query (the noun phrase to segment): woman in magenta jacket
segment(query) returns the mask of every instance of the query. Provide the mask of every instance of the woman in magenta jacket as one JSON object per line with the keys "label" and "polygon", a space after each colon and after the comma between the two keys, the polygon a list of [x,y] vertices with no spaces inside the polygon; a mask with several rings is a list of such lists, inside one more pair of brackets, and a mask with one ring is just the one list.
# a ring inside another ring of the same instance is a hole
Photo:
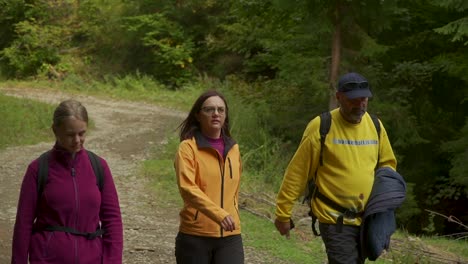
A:
{"label": "woman in magenta jacket", "polygon": [[[49,154],[48,171],[47,181],[39,198],[37,183],[39,162],[35,159],[28,167],[21,188],[14,231],[12,250],[12,263],[25,264],[45,264],[58,263],[77,264],[122,263],[123,237],[123,228],[117,192],[113,180],[109,167],[104,159],[99,158],[104,173],[102,191],[98,186],[96,177],[86,151],[83,146],[88,123],[87,109],[80,103],[74,100],[65,100],[57,107],[54,113],[52,129],[56,138],[56,142]],[[70,229],[84,234],[89,233],[98,235],[93,238],[71,232]],[[104,232],[101,236],[101,228]]]}

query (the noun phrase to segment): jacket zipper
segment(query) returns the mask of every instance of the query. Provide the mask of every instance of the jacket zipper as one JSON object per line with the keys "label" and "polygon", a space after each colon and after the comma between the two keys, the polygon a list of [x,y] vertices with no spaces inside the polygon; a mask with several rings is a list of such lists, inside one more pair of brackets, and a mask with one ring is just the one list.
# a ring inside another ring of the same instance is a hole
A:
{"label": "jacket zipper", "polygon": [[[78,189],[76,181],[76,172],[74,166],[72,166],[71,171],[72,178],[74,187],[75,195],[75,203],[76,209],[75,218],[75,222],[74,226],[75,228],[77,227],[78,219],[78,210],[79,206],[78,193]],[[77,242],[76,238],[72,236],[72,238],[74,241],[74,247],[75,263],[79,263],[78,254],[78,249]]]}
{"label": "jacket zipper", "polygon": [[75,251],[75,263],[78,264],[79,264],[78,248],[78,244],[77,246],[78,241],[77,241],[76,237],[73,237],[74,241]]}
{"label": "jacket zipper", "polygon": [[[221,208],[224,208],[224,168],[223,163],[218,154],[218,160],[220,169],[221,177],[221,205],[220,203]],[[220,225],[220,236],[223,237],[223,229]]]}

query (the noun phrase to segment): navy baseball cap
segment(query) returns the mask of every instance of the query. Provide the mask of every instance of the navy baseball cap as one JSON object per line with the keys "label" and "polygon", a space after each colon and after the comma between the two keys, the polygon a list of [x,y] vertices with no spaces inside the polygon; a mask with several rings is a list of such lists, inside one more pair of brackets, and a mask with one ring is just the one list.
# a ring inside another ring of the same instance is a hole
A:
{"label": "navy baseball cap", "polygon": [[370,87],[366,78],[359,74],[354,72],[350,72],[341,76],[338,82],[338,88],[337,88],[339,92],[343,92],[347,98],[352,99],[362,97],[372,97],[372,94],[370,90]]}

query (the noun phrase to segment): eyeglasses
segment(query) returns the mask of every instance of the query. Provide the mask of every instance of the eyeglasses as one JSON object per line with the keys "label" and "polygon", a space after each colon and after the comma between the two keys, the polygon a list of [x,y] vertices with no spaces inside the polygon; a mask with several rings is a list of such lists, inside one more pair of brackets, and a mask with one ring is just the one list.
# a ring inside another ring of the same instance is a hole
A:
{"label": "eyeglasses", "polygon": [[214,107],[210,106],[208,107],[202,107],[201,109],[204,113],[212,115],[213,114],[217,111],[219,115],[224,115],[225,113],[225,108],[223,107]]}
{"label": "eyeglasses", "polygon": [[339,90],[342,92],[348,92],[353,90],[364,89],[369,89],[369,86],[368,82],[359,82],[361,83],[349,82],[351,83],[346,83],[341,86]]}

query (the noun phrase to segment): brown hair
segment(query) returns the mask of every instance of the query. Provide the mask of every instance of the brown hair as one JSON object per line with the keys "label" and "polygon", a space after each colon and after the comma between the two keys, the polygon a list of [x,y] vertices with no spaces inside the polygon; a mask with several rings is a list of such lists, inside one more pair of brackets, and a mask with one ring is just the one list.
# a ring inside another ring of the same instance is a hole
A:
{"label": "brown hair", "polygon": [[88,123],[88,114],[86,109],[80,102],[73,99],[69,99],[69,100],[62,101],[57,107],[54,112],[53,117],[53,125],[54,127],[58,127],[62,124],[63,120],[69,117],[74,117],[87,123]]}
{"label": "brown hair", "polygon": [[223,126],[221,130],[221,134],[225,136],[231,137],[230,133],[229,124],[229,114],[227,102],[224,96],[219,92],[215,90],[208,90],[200,95],[193,105],[186,119],[179,125],[180,131],[180,141],[193,137],[195,131],[200,129],[200,124],[196,118],[196,114],[199,113],[204,102],[209,98],[213,96],[218,96],[223,100],[226,107],[225,112],[225,121]]}

